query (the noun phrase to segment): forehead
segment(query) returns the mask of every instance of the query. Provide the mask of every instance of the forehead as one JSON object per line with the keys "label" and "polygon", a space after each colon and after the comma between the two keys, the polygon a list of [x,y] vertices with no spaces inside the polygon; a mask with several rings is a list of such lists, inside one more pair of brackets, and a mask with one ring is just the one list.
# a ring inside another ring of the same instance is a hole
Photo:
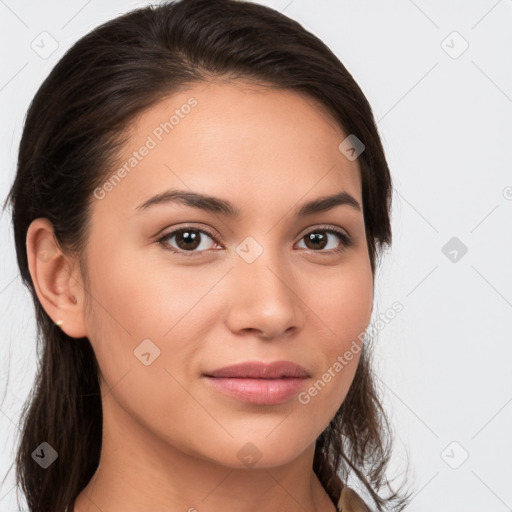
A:
{"label": "forehead", "polygon": [[338,191],[347,191],[361,203],[360,172],[358,162],[347,159],[337,147],[347,136],[323,106],[316,100],[289,90],[280,90],[240,81],[220,82],[200,83],[162,100],[142,113],[129,125],[127,142],[121,151],[116,165],[105,178],[111,185],[97,208],[131,214],[145,198],[173,187],[228,198],[233,202],[274,209],[280,205],[296,203],[302,198],[333,194]]}

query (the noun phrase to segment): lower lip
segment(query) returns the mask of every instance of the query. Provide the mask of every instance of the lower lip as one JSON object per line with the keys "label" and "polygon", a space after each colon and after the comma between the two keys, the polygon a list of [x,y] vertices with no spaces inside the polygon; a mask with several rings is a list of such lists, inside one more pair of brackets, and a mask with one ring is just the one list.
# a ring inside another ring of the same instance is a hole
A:
{"label": "lower lip", "polygon": [[242,401],[262,405],[270,405],[283,403],[297,394],[304,384],[305,378],[258,379],[250,378],[234,378],[206,377],[206,380],[217,390],[222,393],[236,398]]}

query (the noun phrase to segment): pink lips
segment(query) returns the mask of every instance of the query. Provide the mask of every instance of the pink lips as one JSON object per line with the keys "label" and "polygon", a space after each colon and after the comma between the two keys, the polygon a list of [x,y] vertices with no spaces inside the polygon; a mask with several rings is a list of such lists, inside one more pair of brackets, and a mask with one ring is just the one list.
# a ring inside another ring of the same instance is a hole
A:
{"label": "pink lips", "polygon": [[287,361],[278,361],[268,364],[257,362],[249,362],[221,368],[204,374],[208,383],[215,389],[222,393],[246,402],[263,405],[269,405],[278,404],[286,401],[298,393],[305,381],[310,375],[303,367]]}

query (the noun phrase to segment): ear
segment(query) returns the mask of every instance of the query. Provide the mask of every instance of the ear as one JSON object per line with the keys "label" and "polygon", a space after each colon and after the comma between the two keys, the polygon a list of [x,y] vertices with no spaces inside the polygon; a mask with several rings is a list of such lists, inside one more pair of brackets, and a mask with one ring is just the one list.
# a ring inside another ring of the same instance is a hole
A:
{"label": "ear", "polygon": [[62,322],[61,329],[71,337],[78,338],[87,336],[84,318],[84,302],[85,296],[81,276],[78,271],[78,263],[77,258],[63,254],[55,238],[53,226],[47,218],[37,218],[29,226],[26,238],[26,246],[29,270],[36,293],[42,306],[56,324]]}

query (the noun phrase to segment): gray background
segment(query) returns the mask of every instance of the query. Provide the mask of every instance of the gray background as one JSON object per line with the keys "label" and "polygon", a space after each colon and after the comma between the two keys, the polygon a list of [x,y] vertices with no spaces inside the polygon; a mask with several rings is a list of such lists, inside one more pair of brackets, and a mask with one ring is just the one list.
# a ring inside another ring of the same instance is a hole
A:
{"label": "gray background", "polygon": [[[512,305],[512,189],[510,120],[512,113],[512,1],[453,1],[391,0],[387,1],[279,0],[262,2],[294,18],[328,44],[357,80],[373,107],[394,179],[393,242],[377,275],[375,318],[398,300],[404,309],[378,333],[377,370],[397,440],[390,473],[399,479],[407,456],[411,464],[410,483],[416,494],[409,511],[473,511],[500,512],[512,509],[511,467],[512,381],[511,309]],[[1,155],[0,190],[2,202],[14,177],[16,156],[26,110],[37,88],[69,46],[100,23],[148,2],[83,0],[22,1],[0,0],[0,103],[1,107],[0,146]],[[2,478],[13,459],[20,408],[30,390],[36,367],[35,324],[32,304],[18,274],[9,216],[0,216],[0,376],[0,469]],[[0,511],[17,511],[13,470],[0,490]]]}

